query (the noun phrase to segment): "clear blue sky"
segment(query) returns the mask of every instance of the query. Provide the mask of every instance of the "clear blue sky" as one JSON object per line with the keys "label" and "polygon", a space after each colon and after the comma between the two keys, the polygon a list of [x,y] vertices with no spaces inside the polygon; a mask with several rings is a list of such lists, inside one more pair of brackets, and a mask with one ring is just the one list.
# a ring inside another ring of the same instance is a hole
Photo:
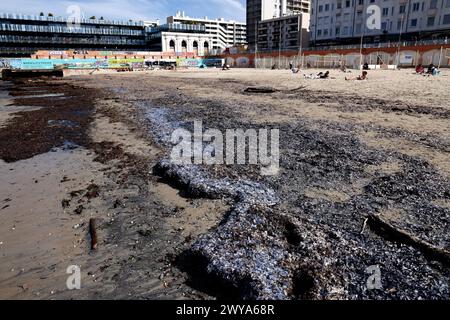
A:
{"label": "clear blue sky", "polygon": [[71,1],[47,0],[1,0],[0,12],[11,13],[20,13],[37,15],[41,12],[47,13],[51,12],[56,16],[67,16],[66,10],[71,5],[78,5],[81,9],[86,17],[94,16],[115,19],[126,20],[130,19],[139,20],[153,20],[159,17],[163,22],[167,16],[175,14],[177,10],[185,11],[186,15],[193,17],[200,17],[207,16],[210,18],[217,18],[221,17],[235,20],[245,22],[245,0],[75,0]]}

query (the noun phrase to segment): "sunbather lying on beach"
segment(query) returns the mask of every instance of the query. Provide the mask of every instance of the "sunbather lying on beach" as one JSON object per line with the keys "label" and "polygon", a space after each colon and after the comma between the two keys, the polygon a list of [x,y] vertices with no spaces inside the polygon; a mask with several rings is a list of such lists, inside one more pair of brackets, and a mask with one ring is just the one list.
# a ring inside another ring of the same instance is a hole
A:
{"label": "sunbather lying on beach", "polygon": [[349,81],[356,80],[368,80],[368,72],[363,70],[362,75],[358,76],[359,77],[349,78],[345,77],[345,80]]}
{"label": "sunbather lying on beach", "polygon": [[326,73],[321,72],[316,75],[312,74],[308,75],[305,74],[303,75],[305,79],[329,79],[329,71],[325,72]]}

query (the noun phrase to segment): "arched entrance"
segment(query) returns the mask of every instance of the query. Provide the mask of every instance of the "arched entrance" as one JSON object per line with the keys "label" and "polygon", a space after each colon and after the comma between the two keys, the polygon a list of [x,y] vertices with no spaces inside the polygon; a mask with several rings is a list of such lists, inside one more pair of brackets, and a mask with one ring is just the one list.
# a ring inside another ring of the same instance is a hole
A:
{"label": "arched entrance", "polygon": [[204,53],[206,56],[209,52],[209,44],[206,40],[204,43]]}
{"label": "arched entrance", "polygon": [[193,51],[195,55],[198,55],[198,43],[199,42],[195,41],[193,43]]}
{"label": "arched entrance", "polygon": [[169,45],[169,51],[171,52],[175,52],[175,42],[174,40],[170,40]]}
{"label": "arched entrance", "polygon": [[187,51],[187,43],[184,39],[181,44],[183,54],[184,53],[188,52]]}

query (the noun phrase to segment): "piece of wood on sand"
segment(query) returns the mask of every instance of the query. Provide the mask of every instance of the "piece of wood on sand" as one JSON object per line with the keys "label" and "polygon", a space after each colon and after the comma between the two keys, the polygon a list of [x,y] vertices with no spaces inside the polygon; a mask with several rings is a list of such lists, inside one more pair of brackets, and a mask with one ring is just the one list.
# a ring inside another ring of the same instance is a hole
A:
{"label": "piece of wood on sand", "polygon": [[96,220],[93,218],[91,218],[89,222],[89,231],[91,242],[91,250],[93,251],[97,250],[98,245],[98,241],[96,227]]}
{"label": "piece of wood on sand", "polygon": [[397,228],[383,219],[380,215],[374,214],[370,214],[368,218],[368,223],[370,227],[375,233],[388,239],[408,245],[409,245],[419,250],[428,258],[434,260],[439,261],[444,264],[450,265],[450,251],[443,248],[438,247],[423,240],[401,229]]}

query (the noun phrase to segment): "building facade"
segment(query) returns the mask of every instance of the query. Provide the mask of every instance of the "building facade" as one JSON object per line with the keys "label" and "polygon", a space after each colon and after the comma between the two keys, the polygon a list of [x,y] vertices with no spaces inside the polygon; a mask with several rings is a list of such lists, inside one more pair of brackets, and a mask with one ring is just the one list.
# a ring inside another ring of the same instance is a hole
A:
{"label": "building facade", "polygon": [[146,34],[143,22],[129,21],[128,22],[100,19],[83,19],[74,23],[64,18],[48,16],[33,16],[14,14],[0,14],[0,53],[9,53],[28,54],[40,49],[98,49],[121,50],[125,49],[142,50],[146,48]]}
{"label": "building facade", "polygon": [[162,25],[157,21],[117,21],[101,19],[82,19],[74,22],[62,17],[17,15],[18,14],[0,14],[0,56],[29,56],[39,50],[108,51],[148,51],[185,53],[190,52],[200,55],[212,53],[216,47],[225,49],[228,45],[245,42],[245,25],[217,20],[212,28],[213,23],[194,23],[186,19],[186,23],[181,23],[183,19]]}
{"label": "building facade", "polygon": [[302,13],[309,13],[310,7],[310,0],[247,0],[247,40],[250,50],[255,50],[256,46],[258,25],[260,21],[274,19],[290,15]]}
{"label": "building facade", "polygon": [[202,25],[197,25],[174,23],[169,23],[164,25],[151,27],[146,28],[149,49],[155,51],[181,53],[192,52],[196,55],[207,55],[212,51],[214,40],[212,35],[206,32],[206,27]]}
{"label": "building facade", "polygon": [[308,47],[309,43],[309,24],[310,16],[306,13],[303,14],[291,15],[262,21],[259,23],[257,48],[259,52],[282,50],[296,50],[298,51],[302,48]]}
{"label": "building facade", "polygon": [[238,46],[243,46],[247,44],[246,33],[246,24],[241,22],[231,21],[227,21],[223,18],[217,19],[208,19],[208,17],[200,18],[193,18],[186,16],[184,12],[179,11],[175,16],[171,16],[167,18],[167,23],[170,24],[199,25],[204,26],[206,34],[212,37],[213,40],[211,49],[220,52],[228,48]]}
{"label": "building facade", "polygon": [[311,11],[311,44],[315,46],[326,45],[353,44],[359,43],[362,37],[364,42],[384,42],[404,40],[411,41],[444,38],[450,35],[450,0],[312,0]]}

